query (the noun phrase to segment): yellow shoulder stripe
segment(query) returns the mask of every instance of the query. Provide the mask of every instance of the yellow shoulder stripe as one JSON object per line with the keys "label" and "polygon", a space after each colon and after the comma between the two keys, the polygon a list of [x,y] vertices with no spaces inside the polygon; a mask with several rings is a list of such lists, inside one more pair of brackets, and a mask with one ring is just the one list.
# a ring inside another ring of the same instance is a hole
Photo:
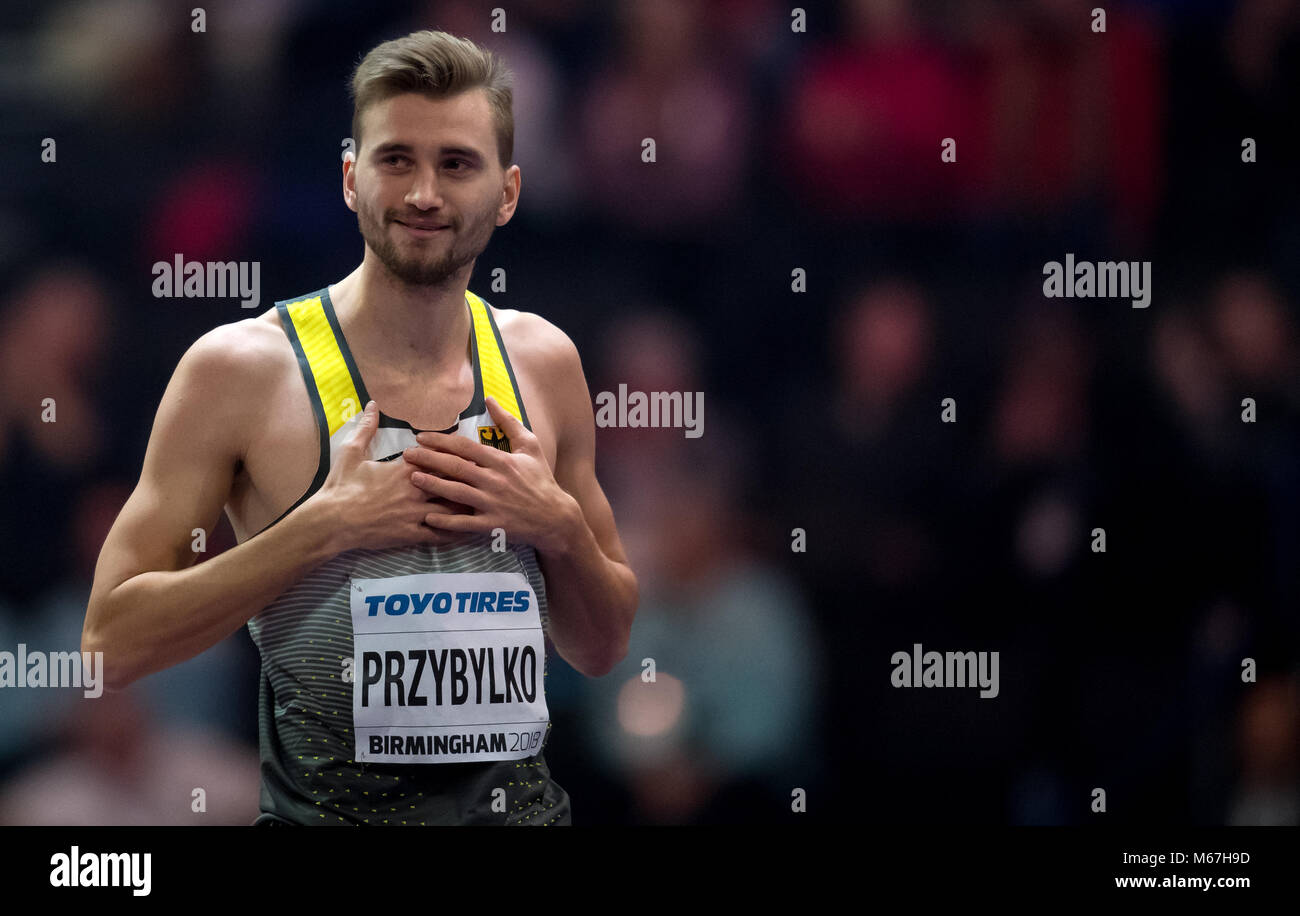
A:
{"label": "yellow shoulder stripe", "polygon": [[522,418],[515,392],[489,319],[486,303],[475,294],[467,290],[466,296],[471,308],[478,351],[480,370],[484,388],[484,395],[492,397],[522,423]]}
{"label": "yellow shoulder stripe", "polygon": [[287,309],[310,367],[331,436],[351,417],[364,409],[335,337],[326,317],[320,296],[287,304]]}

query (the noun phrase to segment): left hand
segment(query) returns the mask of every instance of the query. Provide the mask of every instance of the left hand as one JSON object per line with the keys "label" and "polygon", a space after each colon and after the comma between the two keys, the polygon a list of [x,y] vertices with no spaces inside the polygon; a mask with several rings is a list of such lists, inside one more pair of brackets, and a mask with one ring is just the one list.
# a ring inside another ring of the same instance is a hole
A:
{"label": "left hand", "polygon": [[507,542],[525,542],[541,550],[560,549],[570,527],[566,523],[579,504],[556,482],[537,437],[491,397],[485,399],[490,416],[510,441],[510,453],[454,433],[422,432],[417,435],[420,446],[407,448],[402,455],[412,468],[411,483],[432,496],[468,506],[472,514],[428,514],[424,523],[435,530],[490,535],[495,527],[505,529]]}

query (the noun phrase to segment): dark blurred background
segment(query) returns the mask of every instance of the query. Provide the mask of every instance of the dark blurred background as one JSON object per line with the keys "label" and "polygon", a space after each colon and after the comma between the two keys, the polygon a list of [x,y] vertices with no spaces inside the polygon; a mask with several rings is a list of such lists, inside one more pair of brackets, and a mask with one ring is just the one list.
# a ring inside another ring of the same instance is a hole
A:
{"label": "dark blurred background", "polygon": [[[598,429],[598,464],[643,596],[627,660],[603,680],[584,679],[552,653],[547,687],[554,728],[545,754],[580,824],[831,822],[1297,824],[1297,664],[1300,660],[1300,373],[1297,369],[1300,221],[1300,3],[1290,0],[1107,2],[1103,35],[1084,0],[869,0],[807,5],[807,33],[791,31],[791,5],[761,0],[536,0],[370,4],[339,0],[248,0],[207,4],[205,33],[191,32],[191,2],[7,2],[0,13],[0,377],[0,648],[76,650],[100,543],[137,479],[157,404],[180,355],[203,332],[340,279],[360,262],[363,242],[341,196],[341,153],[352,115],[345,87],[358,58],[377,43],[425,27],[467,36],[502,54],[515,74],[516,159],[523,172],[521,207],[479,260],[471,287],[499,307],[540,312],[576,340],[592,390],[705,391],[705,436],[688,440],[679,429]],[[244,630],[194,660],[90,703],[69,689],[0,692],[0,823],[249,823],[257,813],[256,654]],[[1069,252],[1081,260],[1151,260],[1152,303],[1043,298],[1042,265]],[[924,649],[1000,652],[1000,694],[890,687],[893,652]],[[154,298],[152,263],[185,259],[260,261],[262,302]],[[190,786],[208,786],[209,813],[190,812]],[[1107,789],[1107,814],[1089,811],[1094,786]],[[641,138],[656,138],[658,162],[641,162]],[[506,9],[507,32],[490,32],[492,6]],[[942,399],[956,399],[957,423],[940,423]],[[940,162],[942,139],[956,139],[957,162]],[[58,422],[40,422],[45,397],[57,400]],[[224,520],[208,552],[234,544]],[[495,267],[507,269],[507,292],[488,288]],[[657,663],[654,688],[640,680],[644,657]],[[795,788],[807,790],[807,813],[790,811]],[[1106,553],[1090,550],[1093,528],[1106,529]],[[57,162],[41,161],[43,138],[57,141]],[[1245,657],[1258,663],[1257,683],[1242,683]],[[1257,422],[1240,419],[1245,397],[1257,402]],[[1245,137],[1257,143],[1257,162],[1241,161]]]}

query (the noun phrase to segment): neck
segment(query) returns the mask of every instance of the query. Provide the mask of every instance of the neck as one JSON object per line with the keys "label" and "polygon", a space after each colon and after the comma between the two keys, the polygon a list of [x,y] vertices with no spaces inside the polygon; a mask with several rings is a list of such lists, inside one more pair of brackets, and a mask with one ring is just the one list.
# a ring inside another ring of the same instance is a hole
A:
{"label": "neck", "polygon": [[465,304],[467,287],[473,262],[438,286],[410,286],[394,278],[367,250],[362,264],[349,275],[330,288],[330,296],[341,324],[346,325],[345,333],[353,348],[369,353],[384,354],[384,364],[390,367],[419,367],[426,371],[458,365],[464,360],[471,322]]}

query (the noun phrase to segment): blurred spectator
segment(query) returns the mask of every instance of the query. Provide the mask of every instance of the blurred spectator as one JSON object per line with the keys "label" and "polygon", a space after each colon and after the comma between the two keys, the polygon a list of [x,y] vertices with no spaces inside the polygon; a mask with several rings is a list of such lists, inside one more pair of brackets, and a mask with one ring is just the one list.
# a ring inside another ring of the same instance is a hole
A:
{"label": "blurred spectator", "polygon": [[197,75],[193,55],[187,52],[188,14],[173,4],[127,0],[81,0],[53,5],[36,42],[39,79],[60,105],[82,117],[110,120],[123,118],[131,121],[160,119],[182,107]]}
{"label": "blurred spectator", "polygon": [[[1297,347],[1295,314],[1270,279],[1254,272],[1227,275],[1213,292],[1212,313],[1214,332],[1231,388],[1224,409],[1238,447],[1240,474],[1254,482],[1262,505],[1260,530],[1252,532],[1247,548],[1254,557],[1242,582],[1253,582],[1250,594],[1260,618],[1262,648],[1267,645],[1270,664],[1285,665],[1295,660],[1279,647],[1296,645],[1300,638],[1300,565],[1293,561],[1300,549],[1300,515],[1294,509],[1300,502],[1300,351]],[[1254,423],[1243,423],[1247,396],[1255,402]]]}
{"label": "blurred spectator", "polygon": [[1098,204],[1108,216],[1106,235],[1130,246],[1148,240],[1162,187],[1159,163],[1162,141],[1164,82],[1160,39],[1149,20],[1137,9],[1113,5],[1105,8],[1105,33],[1092,31],[1094,4],[1083,0],[1036,0],[1019,6],[988,5],[983,16],[968,17],[982,72],[973,149],[986,172],[981,182],[981,203],[988,208],[1054,223],[1079,216]]}
{"label": "blurred spectator", "polygon": [[1003,362],[1003,388],[994,407],[989,443],[995,463],[1010,469],[1025,464],[1058,462],[1063,464],[1080,459],[1088,434],[1087,393],[1093,361],[1091,349],[1076,319],[1065,309],[1026,308],[1011,333],[1011,342]]}
{"label": "blurred spectator", "polygon": [[1257,825],[1270,826],[1300,826],[1300,769],[1297,765],[1297,748],[1300,744],[1297,723],[1300,698],[1297,694],[1296,679],[1293,675],[1266,679],[1245,688],[1238,730],[1238,746],[1241,763],[1241,774],[1234,795],[1228,823],[1233,826]]}
{"label": "blurred spectator", "polygon": [[[809,529],[808,560],[821,583],[842,582],[846,589],[854,589],[844,575],[864,575],[889,588],[923,587],[938,558],[937,531],[928,520],[947,512],[945,487],[941,483],[947,463],[947,426],[940,421],[941,398],[932,385],[931,366],[936,350],[931,304],[923,289],[905,280],[885,279],[857,291],[830,330],[834,377],[830,390],[818,388],[819,378],[789,389],[781,402],[781,434],[773,444],[790,475],[783,508],[790,523]],[[825,596],[824,607],[849,607],[838,597]],[[907,442],[905,452],[894,445]]]}
{"label": "blurred spectator", "polygon": [[1268,279],[1257,274],[1233,274],[1224,278],[1215,291],[1212,305],[1214,329],[1227,368],[1242,384],[1263,394],[1275,395],[1285,400],[1281,406],[1295,408],[1300,401],[1300,357],[1297,353],[1294,324],[1276,289]]}
{"label": "blurred spectator", "polygon": [[86,266],[64,262],[41,266],[21,288],[8,295],[0,314],[0,474],[10,485],[0,511],[0,594],[19,604],[29,600],[66,574],[73,559],[67,532],[78,488],[105,457],[107,429],[97,399],[98,374],[108,350],[108,300],[104,281]]}
{"label": "blurred spectator", "polygon": [[[896,784],[927,766],[939,768],[952,729],[988,723],[982,709],[918,707],[889,685],[890,655],[917,642],[946,649],[968,616],[963,588],[967,568],[982,558],[969,555],[968,515],[962,491],[967,402],[958,389],[944,390],[934,371],[941,351],[931,295],[917,281],[887,276],[854,291],[825,330],[830,379],[814,375],[784,389],[772,444],[786,473],[773,488],[782,536],[789,538],[796,527],[807,532],[804,550],[793,558],[809,588],[821,632],[832,635],[824,716],[837,725],[827,732],[834,783]],[[950,805],[948,794],[888,792],[876,802],[875,815],[886,821]],[[993,743],[970,749],[963,771],[974,779]],[[958,395],[958,423],[942,422],[943,397]],[[946,773],[947,791],[962,794]]]}
{"label": "blurred spectator", "polygon": [[[1165,167],[1168,187],[1161,238],[1170,256],[1221,268],[1235,262],[1265,260],[1294,284],[1299,277],[1294,250],[1300,227],[1300,178],[1285,150],[1295,149],[1300,142],[1300,5],[1293,0],[1239,0],[1222,6],[1221,14],[1195,27],[1171,28],[1172,58],[1169,63]],[[1253,140],[1247,162],[1246,140]]]}
{"label": "blurred spectator", "polygon": [[836,218],[931,218],[950,210],[962,169],[940,161],[941,141],[953,137],[958,143],[958,163],[979,151],[975,143],[968,143],[971,106],[963,75],[951,50],[928,34],[914,4],[900,0],[850,0],[845,5],[846,33],[829,45],[809,50],[792,75],[788,107],[779,135],[776,171],[800,199],[826,216]]}
{"label": "blurred spectator", "polygon": [[[683,430],[642,427],[603,427],[597,429],[598,473],[604,489],[616,510],[622,536],[633,569],[640,575],[658,576],[651,522],[664,496],[694,462],[697,443],[712,436],[718,405],[708,392],[704,392],[703,437],[687,440]],[[692,325],[668,312],[647,310],[624,315],[611,322],[603,336],[603,349],[589,386],[593,399],[606,392],[617,398],[621,384],[630,392],[702,392],[701,361],[703,353]]]}
{"label": "blurred spectator", "polygon": [[257,752],[203,732],[171,728],[160,729],[135,690],[76,701],[58,724],[56,751],[12,778],[0,791],[0,825],[108,826],[250,825],[259,813],[259,766]]}
{"label": "blurred spectator", "polygon": [[[770,822],[789,812],[793,788],[814,786],[820,778],[819,750],[820,648],[802,595],[793,583],[747,551],[737,533],[743,521],[733,508],[737,483],[733,470],[714,459],[696,458],[690,471],[682,468],[657,493],[651,531],[654,574],[642,577],[641,598],[627,658],[603,679],[587,682],[586,724],[598,755],[632,794],[638,816],[655,823]],[[713,420],[707,448],[716,453],[746,447],[746,439]],[[652,659],[655,680],[646,682],[646,659]]]}
{"label": "blurred spectator", "polygon": [[1183,309],[1175,307],[1158,316],[1151,337],[1153,347],[1152,360],[1155,381],[1163,390],[1188,434],[1197,441],[1203,452],[1219,445],[1226,421],[1227,387],[1223,362],[1201,325]]}
{"label": "blurred spectator", "polygon": [[[1233,272],[1212,283],[1205,310],[1171,312],[1161,318],[1153,337],[1153,371],[1174,405],[1188,447],[1183,464],[1199,466],[1216,479],[1208,506],[1217,530],[1233,530],[1216,551],[1221,580],[1249,610],[1250,622],[1259,629],[1253,651],[1267,655],[1270,664],[1286,665],[1288,655],[1278,647],[1294,644],[1300,625],[1294,610],[1300,597],[1300,571],[1291,559],[1300,548],[1300,521],[1293,508],[1300,499],[1300,363],[1293,314],[1270,279],[1255,273]],[[1253,422],[1245,422],[1247,397],[1255,401]]]}
{"label": "blurred spectator", "polygon": [[[703,236],[740,202],[749,159],[751,112],[741,62],[723,57],[701,26],[704,4],[699,0],[622,0],[616,55],[585,89],[580,102],[580,154],[583,164],[584,188],[597,212],[616,225],[654,234]],[[657,157],[653,163],[642,161],[644,139],[654,139]]]}

